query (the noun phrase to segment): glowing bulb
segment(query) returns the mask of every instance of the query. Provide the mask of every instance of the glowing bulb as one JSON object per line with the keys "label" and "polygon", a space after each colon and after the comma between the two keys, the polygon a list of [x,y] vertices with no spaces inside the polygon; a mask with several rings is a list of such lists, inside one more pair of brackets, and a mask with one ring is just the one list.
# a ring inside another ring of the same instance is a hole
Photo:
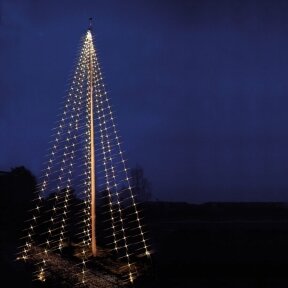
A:
{"label": "glowing bulb", "polygon": [[87,36],[86,36],[89,41],[92,41],[92,35],[90,29],[87,33]]}

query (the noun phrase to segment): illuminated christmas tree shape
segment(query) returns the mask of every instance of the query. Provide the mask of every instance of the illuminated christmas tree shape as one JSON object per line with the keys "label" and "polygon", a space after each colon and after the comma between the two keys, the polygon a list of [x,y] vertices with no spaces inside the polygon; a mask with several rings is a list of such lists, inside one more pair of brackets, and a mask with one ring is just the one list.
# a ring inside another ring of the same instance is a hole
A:
{"label": "illuminated christmas tree shape", "polygon": [[[52,261],[51,255],[60,255],[72,241],[76,248],[81,267],[79,278],[82,283],[87,282],[87,263],[98,254],[98,238],[102,243],[106,238],[108,246],[113,248],[121,261],[126,263],[127,278],[131,283],[137,276],[137,271],[133,262],[141,256],[150,258],[149,247],[138,207],[129,176],[127,165],[121,146],[121,142],[103,80],[93,41],[93,36],[90,26],[82,41],[79,57],[64,104],[64,109],[52,136],[51,147],[48,158],[37,192],[34,209],[30,210],[31,216],[18,259],[28,260],[32,258],[37,259],[36,277],[44,282],[47,275],[47,263]],[[96,211],[101,205],[100,218],[96,226]],[[106,214],[110,216],[105,219]]]}

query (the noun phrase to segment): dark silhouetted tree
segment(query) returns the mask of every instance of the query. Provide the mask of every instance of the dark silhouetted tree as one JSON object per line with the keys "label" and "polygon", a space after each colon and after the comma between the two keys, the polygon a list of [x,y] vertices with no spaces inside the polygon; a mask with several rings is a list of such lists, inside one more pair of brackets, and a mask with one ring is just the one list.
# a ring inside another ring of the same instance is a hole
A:
{"label": "dark silhouetted tree", "polygon": [[138,166],[135,167],[130,170],[131,180],[131,184],[133,188],[135,194],[138,199],[138,201],[143,202],[145,202],[151,200],[152,195],[151,192],[151,185],[149,181],[144,176],[144,172],[142,167]]}
{"label": "dark silhouetted tree", "polygon": [[24,219],[26,219],[28,209],[30,209],[34,195],[36,187],[36,179],[34,175],[28,169],[23,166],[12,168],[10,172],[0,172],[0,211],[1,227],[12,235],[20,231],[24,226]]}

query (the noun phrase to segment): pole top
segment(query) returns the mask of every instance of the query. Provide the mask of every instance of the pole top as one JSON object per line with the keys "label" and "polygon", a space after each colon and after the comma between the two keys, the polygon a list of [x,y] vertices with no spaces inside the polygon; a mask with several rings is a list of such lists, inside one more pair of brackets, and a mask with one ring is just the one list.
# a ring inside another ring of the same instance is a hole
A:
{"label": "pole top", "polygon": [[91,32],[92,28],[92,23],[93,19],[91,16],[89,19],[89,26],[88,30],[90,30]]}

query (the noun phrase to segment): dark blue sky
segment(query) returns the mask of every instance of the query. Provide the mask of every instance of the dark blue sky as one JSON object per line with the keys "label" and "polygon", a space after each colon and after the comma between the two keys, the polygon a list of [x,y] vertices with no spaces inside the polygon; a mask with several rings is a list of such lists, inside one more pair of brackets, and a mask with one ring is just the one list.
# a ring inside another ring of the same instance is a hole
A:
{"label": "dark blue sky", "polygon": [[38,177],[49,145],[50,136],[66,90],[69,76],[72,72],[81,38],[86,29],[89,17],[94,17],[94,32],[107,88],[114,107],[130,167],[140,164],[152,185],[154,197],[159,199],[195,202],[214,201],[288,201],[288,1],[225,0],[171,1],[148,0],[142,1],[88,1],[0,0],[0,153],[0,170],[8,170],[13,166],[25,165]]}

